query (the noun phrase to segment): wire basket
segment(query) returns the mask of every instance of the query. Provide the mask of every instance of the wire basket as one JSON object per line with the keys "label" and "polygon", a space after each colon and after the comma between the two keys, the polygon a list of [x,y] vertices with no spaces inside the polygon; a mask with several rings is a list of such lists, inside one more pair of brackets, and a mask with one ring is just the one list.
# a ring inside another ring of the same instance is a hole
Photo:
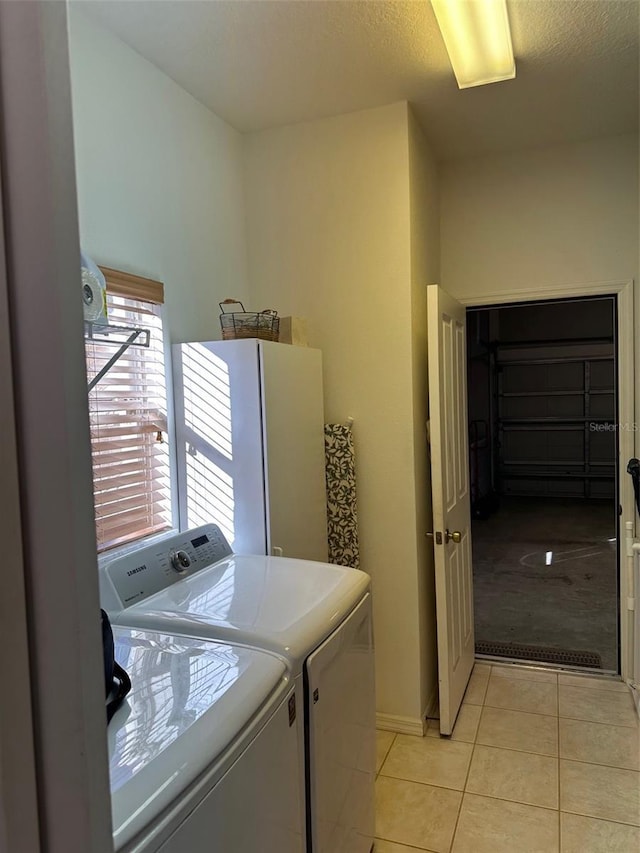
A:
{"label": "wire basket", "polygon": [[[279,319],[276,311],[269,309],[258,312],[246,312],[241,301],[231,299],[227,299],[219,304],[221,309],[220,320],[223,340],[228,340],[246,338],[257,338],[270,341],[279,341]],[[225,310],[225,306],[239,305],[243,310],[229,312]]]}

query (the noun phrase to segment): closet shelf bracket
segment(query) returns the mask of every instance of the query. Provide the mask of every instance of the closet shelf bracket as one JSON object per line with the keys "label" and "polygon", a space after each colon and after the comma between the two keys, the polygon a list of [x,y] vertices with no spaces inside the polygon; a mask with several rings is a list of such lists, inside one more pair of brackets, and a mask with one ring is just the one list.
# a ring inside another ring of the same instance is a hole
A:
{"label": "closet shelf bracket", "polygon": [[88,383],[88,392],[92,390],[111,369],[129,348],[133,346],[146,348],[150,347],[150,330],[145,328],[139,328],[108,325],[89,322],[85,322],[85,340],[96,344],[117,346],[119,348]]}

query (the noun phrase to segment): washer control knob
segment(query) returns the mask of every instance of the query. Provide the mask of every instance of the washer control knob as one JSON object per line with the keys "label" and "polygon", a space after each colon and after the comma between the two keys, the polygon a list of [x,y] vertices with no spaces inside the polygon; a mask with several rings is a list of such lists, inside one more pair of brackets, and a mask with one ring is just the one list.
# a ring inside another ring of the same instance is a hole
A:
{"label": "washer control knob", "polygon": [[171,550],[169,554],[170,563],[172,567],[176,572],[181,573],[185,572],[187,568],[191,565],[191,559],[185,550]]}

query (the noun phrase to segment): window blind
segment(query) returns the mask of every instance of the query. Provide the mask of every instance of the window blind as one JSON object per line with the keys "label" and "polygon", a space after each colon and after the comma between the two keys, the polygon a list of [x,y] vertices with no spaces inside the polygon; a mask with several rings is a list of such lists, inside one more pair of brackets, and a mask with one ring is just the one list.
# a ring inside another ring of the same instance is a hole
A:
{"label": "window blind", "polygon": [[162,304],[164,300],[164,288],[161,282],[113,269],[101,265],[101,270],[106,279],[108,292],[112,294],[153,303]]}
{"label": "window blind", "polygon": [[[89,394],[96,528],[99,552],[107,549],[170,528],[172,523],[170,463],[167,435],[167,401],[162,324],[159,304],[122,295],[107,275],[109,324],[148,328],[150,332],[150,348],[131,346]],[[87,377],[92,378],[114,354],[115,345],[86,341]]]}

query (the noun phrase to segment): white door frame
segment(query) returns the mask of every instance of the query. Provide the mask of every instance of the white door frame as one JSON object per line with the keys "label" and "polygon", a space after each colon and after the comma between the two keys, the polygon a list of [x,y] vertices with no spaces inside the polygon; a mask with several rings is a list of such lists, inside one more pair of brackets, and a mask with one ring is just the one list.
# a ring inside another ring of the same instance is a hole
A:
{"label": "white door frame", "polygon": [[37,852],[40,848],[35,753],[33,738],[33,719],[28,637],[26,580],[21,533],[20,484],[18,467],[10,332],[9,309],[2,201],[2,185],[0,176],[0,470],[2,474],[2,488],[0,492],[0,539],[4,553],[10,557],[3,573],[0,601],[0,668],[5,696],[11,696],[3,705],[0,717],[0,850],[27,850]]}
{"label": "white door frame", "polygon": [[634,456],[635,437],[634,338],[634,280],[599,282],[491,293],[475,296],[456,296],[459,302],[467,307],[481,307],[502,304],[536,302],[548,300],[601,296],[617,296],[617,327],[616,331],[618,380],[617,422],[627,427],[618,431],[619,455],[618,477],[619,481],[619,499],[622,511],[619,521],[619,539],[618,543],[619,569],[620,655],[621,676],[625,679],[631,679],[633,675],[633,622],[634,580],[624,553],[624,539],[627,522],[631,522],[635,531],[635,505],[632,481],[626,470],[627,461]]}
{"label": "white door frame", "polygon": [[[28,766],[34,754],[37,796],[25,785],[25,807],[35,826],[27,846],[9,842],[9,849],[51,853],[105,853],[113,851],[92,480],[86,371],[84,354],[79,245],[73,143],[66,3],[33,0],[0,5],[0,143],[9,335],[2,342],[10,345],[16,453],[13,462],[19,478],[19,526],[8,541],[3,539],[4,569],[14,587],[22,585],[14,597],[26,613],[26,620],[16,612],[9,624],[28,631],[28,675],[31,697],[30,747],[24,751]],[[14,832],[18,819],[1,815],[13,802],[30,767],[17,768],[3,742],[0,769],[0,832]],[[24,738],[29,699],[26,688],[20,683],[20,705],[27,710],[15,736]],[[2,671],[4,693],[10,693],[6,670]],[[3,399],[9,394],[5,379],[0,387]],[[20,540],[21,552],[11,548],[12,539]],[[0,739],[4,736],[4,708],[0,720]],[[25,638],[16,632],[17,653]],[[16,697],[10,696],[11,712],[17,711]],[[4,652],[13,652],[9,638]]]}

